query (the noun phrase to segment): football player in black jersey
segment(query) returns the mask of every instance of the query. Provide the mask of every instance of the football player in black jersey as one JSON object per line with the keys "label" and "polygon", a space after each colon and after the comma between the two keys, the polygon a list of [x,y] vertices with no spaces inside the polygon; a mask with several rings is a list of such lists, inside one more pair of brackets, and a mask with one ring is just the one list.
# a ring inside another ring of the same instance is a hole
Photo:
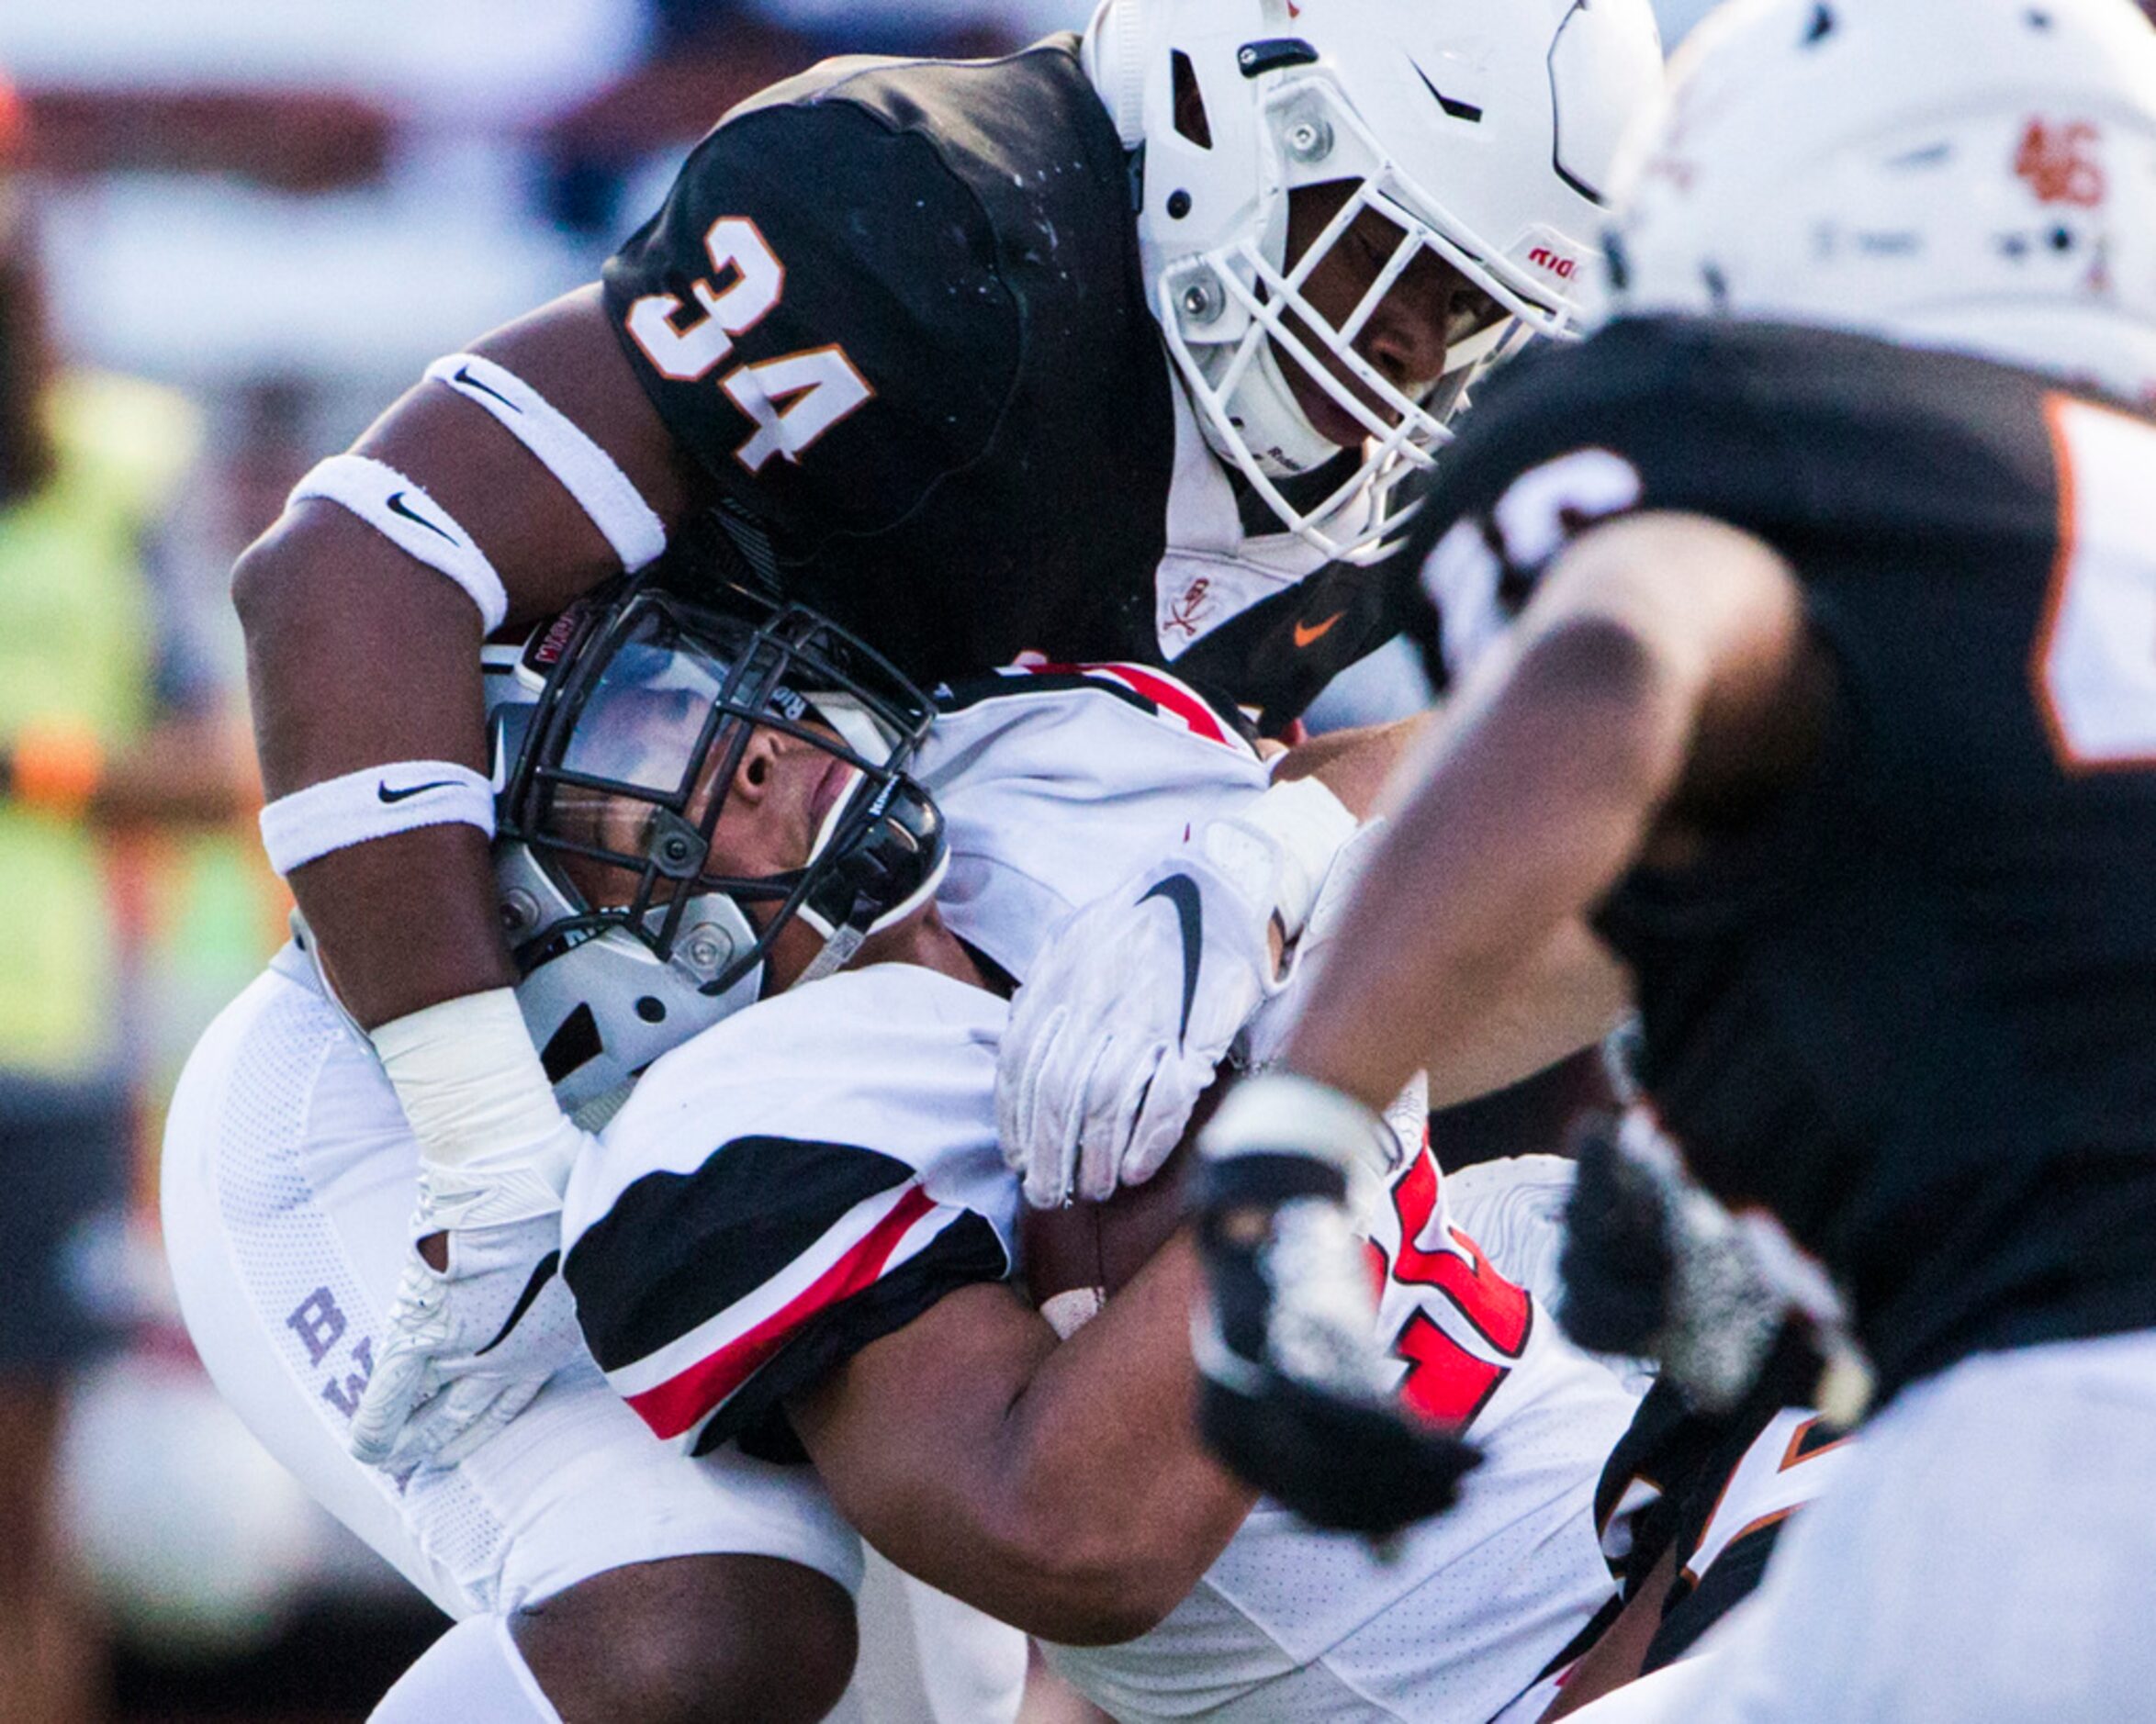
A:
{"label": "football player in black jersey", "polygon": [[[491,817],[473,646],[503,621],[545,615],[612,573],[674,554],[681,580],[704,579],[695,541],[852,624],[916,676],[988,666],[1031,649],[1059,659],[1171,660],[1277,726],[1397,621],[1377,563],[1404,519],[1400,479],[1425,465],[1468,381],[1497,352],[1530,331],[1562,332],[1618,129],[1660,79],[1647,0],[1476,0],[1443,10],[1391,0],[1343,13],[1261,0],[1110,0],[1088,30],[991,63],[837,62],[746,103],[693,151],[664,207],[608,265],[604,278],[441,361],[344,455],[322,464],[235,573],[269,806],[264,825],[346,1006],[379,1040],[431,1170],[412,1228],[426,1256],[398,1314],[408,1369],[378,1377],[353,1427],[363,1454],[417,1456],[511,1408],[428,1391],[516,1309],[466,1281],[444,1241],[485,1229],[542,1232],[582,1136],[560,1113],[516,1010],[486,860]],[[693,1689],[743,1644],[735,1572],[718,1556],[671,1568],[673,1648]],[[533,1634],[556,1640],[555,1664],[593,1672],[629,1645],[607,1610],[564,1602]]]}
{"label": "football player in black jersey", "polygon": [[1268,1192],[1324,1186],[1327,1107],[1355,1114],[1509,992],[1544,941],[1586,918],[1630,973],[1644,1025],[1639,1071],[1660,1124],[1706,1187],[1740,1210],[1815,1315],[1842,1305],[1873,1373],[1872,1412],[1841,1481],[1779,1550],[1751,1617],[1662,1704],[1681,1718],[2099,1718],[2139,1713],[2155,1681],[2156,1521],[2147,1504],[2156,1409],[2156,564],[2150,552],[2156,454],[2156,36],[2127,0],[1962,4],[1941,52],[1939,8],[1914,0],[1742,0],[1697,39],[1668,118],[1643,153],[1610,253],[1618,319],[1579,349],[1507,380],[1450,456],[1418,544],[1454,662],[1476,664],[1331,961],[1330,1009],[1308,1013],[1286,1058],[1299,1076],[1222,1111],[1208,1144],[1240,1238],[1263,1236]]}

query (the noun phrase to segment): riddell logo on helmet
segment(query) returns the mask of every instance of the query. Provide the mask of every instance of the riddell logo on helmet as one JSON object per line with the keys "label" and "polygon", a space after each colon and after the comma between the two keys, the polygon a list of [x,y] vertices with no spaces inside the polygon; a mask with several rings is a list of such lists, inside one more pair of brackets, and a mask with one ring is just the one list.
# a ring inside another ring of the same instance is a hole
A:
{"label": "riddell logo on helmet", "polygon": [[2063,204],[2092,208],[2103,203],[2106,194],[2105,175],[2094,151],[2101,139],[2097,127],[2091,122],[2050,123],[2034,117],[2027,123],[2015,160],[2014,173],[2028,185],[2041,205]]}
{"label": "riddell logo on helmet", "polygon": [[559,660],[577,630],[580,618],[578,607],[573,606],[556,617],[545,633],[534,640],[527,650],[524,662],[528,669],[544,672],[551,669]]}
{"label": "riddell logo on helmet", "polygon": [[1568,281],[1574,278],[1578,266],[1578,259],[1562,254],[1545,246],[1537,246],[1529,254],[1529,263],[1553,274],[1561,280]]}

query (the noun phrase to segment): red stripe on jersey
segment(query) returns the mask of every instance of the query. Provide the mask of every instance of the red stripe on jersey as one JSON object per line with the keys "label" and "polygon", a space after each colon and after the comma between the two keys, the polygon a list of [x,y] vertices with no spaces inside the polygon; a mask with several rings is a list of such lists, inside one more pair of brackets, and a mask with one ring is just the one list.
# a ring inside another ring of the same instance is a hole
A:
{"label": "red stripe on jersey", "polygon": [[626,1399],[628,1404],[661,1439],[671,1439],[693,1428],[784,1346],[810,1318],[874,1284],[904,1234],[936,1205],[918,1184],[908,1187],[893,1209],[809,1286],[771,1316],[663,1383]]}
{"label": "red stripe on jersey", "polygon": [[1106,675],[1115,677],[1182,720],[1196,734],[1231,746],[1226,731],[1210,707],[1178,681],[1140,666],[1119,662],[1098,664],[1046,663],[1024,666],[1027,671],[1054,675]]}

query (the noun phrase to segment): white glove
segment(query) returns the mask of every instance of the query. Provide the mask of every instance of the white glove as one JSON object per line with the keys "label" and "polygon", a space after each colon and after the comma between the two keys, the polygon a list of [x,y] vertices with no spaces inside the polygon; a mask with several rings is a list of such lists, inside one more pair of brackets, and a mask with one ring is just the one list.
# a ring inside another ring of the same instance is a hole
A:
{"label": "white glove", "polygon": [[[493,1172],[473,1164],[452,1168],[422,1162],[419,1199],[410,1227],[415,1246],[405,1266],[387,1328],[348,1435],[352,1450],[360,1461],[402,1474],[420,1465],[454,1466],[525,1408],[555,1372],[582,1347],[572,1298],[559,1271],[561,1203],[556,1189],[521,1157],[520,1164]],[[444,1233],[447,1268],[438,1272],[419,1255],[417,1240]],[[565,1169],[586,1136],[564,1121],[565,1140],[551,1156]]]}
{"label": "white glove", "polygon": [[[559,1273],[561,1206],[570,1170],[590,1136],[564,1116],[547,1082],[511,991],[502,989],[451,1000],[377,1027],[372,1038],[421,1147],[420,1188],[410,1233],[413,1247],[348,1439],[355,1458],[401,1474],[423,1464],[454,1465],[509,1423],[581,1347],[572,1300]],[[419,1255],[419,1243],[444,1235],[446,1268],[436,1271]]]}
{"label": "white glove", "polygon": [[1196,845],[1069,916],[1050,935],[1016,998],[998,1058],[997,1118],[1003,1153],[1034,1207],[1108,1197],[1120,1183],[1142,1183],[1166,1162],[1239,1031],[1277,983],[1271,941],[1275,921],[1289,938],[1300,928],[1331,855],[1353,827],[1353,818],[1321,785],[1301,779],[1266,792],[1245,817],[1211,823]]}
{"label": "white glove", "polygon": [[379,1352],[349,1434],[355,1457],[399,1475],[422,1465],[451,1467],[475,1450],[527,1406],[560,1366],[575,1356],[579,1340],[573,1303],[558,1272],[559,1214],[553,1216],[448,1234],[448,1270],[437,1273],[416,1255],[407,1263],[390,1318],[390,1338]]}

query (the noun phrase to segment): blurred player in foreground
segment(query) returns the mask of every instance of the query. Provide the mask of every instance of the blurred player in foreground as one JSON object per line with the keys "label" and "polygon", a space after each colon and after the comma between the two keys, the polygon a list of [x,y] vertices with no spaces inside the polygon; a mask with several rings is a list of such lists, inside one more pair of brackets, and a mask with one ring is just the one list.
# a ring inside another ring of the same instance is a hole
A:
{"label": "blurred player in foreground", "polygon": [[[1875,1407],[1836,1486],[1778,1551],[1755,1613],[1716,1655],[1671,1674],[1670,1717],[2111,1719],[2142,1711],[2156,1677],[2156,1070],[2147,1036],[2156,1018],[2156,36],[2126,0],[1927,5],[1915,0],[1743,0],[1689,43],[1670,114],[1640,159],[1610,252],[1617,322],[1485,403],[1432,505],[1425,578],[1458,649],[1492,639],[1530,586],[1534,598],[1477,669],[1404,808],[1286,1057],[1296,1076],[1251,1086],[1207,1143],[1216,1160],[1322,1171],[1345,1153],[1312,1101],[1350,1122],[1500,1001],[1543,943],[1585,916],[1626,963],[1645,1022],[1640,1072],[1661,1130],[1717,1196],[1758,1212],[1750,1231],[1828,1330],[1846,1321],[1870,1362]],[[1295,1368],[1261,1349],[1247,1360],[1259,1405]]]}

